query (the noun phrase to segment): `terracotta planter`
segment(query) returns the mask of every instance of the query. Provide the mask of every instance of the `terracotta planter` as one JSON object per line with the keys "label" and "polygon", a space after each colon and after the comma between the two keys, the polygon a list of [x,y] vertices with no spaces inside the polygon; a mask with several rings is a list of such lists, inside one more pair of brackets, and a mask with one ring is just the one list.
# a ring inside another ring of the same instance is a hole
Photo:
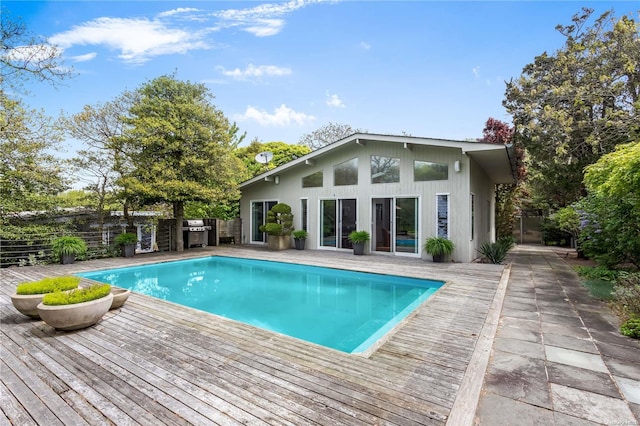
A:
{"label": "terracotta planter", "polygon": [[37,307],[42,301],[45,294],[22,295],[16,294],[11,295],[11,300],[15,308],[21,313],[32,318],[40,318]]}
{"label": "terracotta planter", "polygon": [[113,295],[113,299],[111,304],[110,309],[114,309],[122,307],[128,298],[131,293],[129,289],[127,289],[111,286],[111,294]]}
{"label": "terracotta planter", "polygon": [[70,331],[85,328],[95,324],[99,321],[110,308],[113,300],[113,294],[110,293],[105,297],[91,301],[74,304],[62,305],[45,305],[41,302],[37,308],[41,319],[51,326],[58,330]]}

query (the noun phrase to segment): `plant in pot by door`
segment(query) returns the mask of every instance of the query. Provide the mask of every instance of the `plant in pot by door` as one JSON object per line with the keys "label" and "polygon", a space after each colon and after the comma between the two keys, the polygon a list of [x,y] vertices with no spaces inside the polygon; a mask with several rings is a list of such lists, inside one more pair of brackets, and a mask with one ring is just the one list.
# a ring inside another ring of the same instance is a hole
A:
{"label": "plant in pot by door", "polygon": [[45,295],[42,302],[37,307],[40,318],[46,323],[58,330],[63,330],[67,331],[85,328],[97,323],[110,309],[113,299],[113,295],[109,284],[100,284],[74,290],[67,292],[56,292]]}
{"label": "plant in pot by door", "polygon": [[136,246],[138,241],[136,233],[125,232],[120,234],[115,237],[115,241],[116,245],[121,247],[123,257],[133,257],[135,253]]}
{"label": "plant in pot by door", "polygon": [[442,237],[431,237],[426,240],[424,245],[424,249],[428,254],[432,255],[434,262],[443,262],[445,257],[451,255],[455,247],[453,243],[446,238]]}
{"label": "plant in pot by door", "polygon": [[36,281],[22,283],[17,286],[16,291],[11,297],[12,303],[19,312],[27,316],[34,318],[39,318],[37,306],[42,302],[44,295],[58,291],[66,291],[76,289],[80,282],[80,278],[73,276],[62,276],[60,277],[49,277]]}
{"label": "plant in pot by door", "polygon": [[364,255],[364,247],[366,243],[370,240],[370,234],[366,231],[352,231],[348,236],[349,241],[351,241],[353,246],[354,255]]}
{"label": "plant in pot by door", "polygon": [[304,230],[297,230],[292,233],[294,240],[296,250],[304,250],[305,246],[305,242],[308,236],[308,232]]}
{"label": "plant in pot by door", "polygon": [[53,240],[51,247],[54,260],[58,260],[63,264],[71,264],[75,262],[76,257],[84,255],[86,253],[87,249],[86,243],[81,238],[73,236],[62,236]]}
{"label": "plant in pot by door", "polygon": [[260,226],[260,231],[268,233],[267,243],[270,250],[281,250],[290,248],[291,233],[294,229],[293,224],[293,215],[291,212],[291,207],[284,203],[279,203],[272,207],[267,214],[267,219],[265,225]]}

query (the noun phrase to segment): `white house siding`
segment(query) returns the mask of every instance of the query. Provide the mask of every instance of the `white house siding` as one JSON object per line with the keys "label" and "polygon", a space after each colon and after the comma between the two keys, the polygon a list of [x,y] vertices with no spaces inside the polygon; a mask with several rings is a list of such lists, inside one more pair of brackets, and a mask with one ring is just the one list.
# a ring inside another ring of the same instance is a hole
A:
{"label": "white house siding", "polygon": [[[320,200],[352,198],[357,199],[357,229],[372,232],[372,199],[403,196],[419,198],[419,214],[418,255],[427,258],[421,248],[426,238],[436,235],[436,194],[449,194],[449,228],[450,238],[456,246],[451,260],[468,263],[478,256],[476,249],[480,243],[491,239],[493,222],[487,206],[492,207],[493,185],[486,174],[473,161],[458,148],[437,147],[420,145],[409,145],[410,149],[406,149],[402,143],[366,141],[364,145],[348,144],[313,158],[314,165],[299,164],[284,170],[271,181],[259,181],[242,188],[241,211],[243,226],[243,243],[250,243],[251,211],[251,202],[269,200],[286,203],[292,207],[296,229],[301,228],[301,198],[308,199],[308,232],[307,248],[320,249]],[[400,182],[371,184],[370,155],[386,156],[400,159]],[[448,180],[414,182],[413,160],[418,160],[448,164]],[[358,185],[334,186],[333,177],[333,166],[353,158],[358,158]],[[302,188],[302,177],[323,170],[323,188]],[[470,206],[470,195],[473,191],[475,195],[475,238],[471,241]],[[460,161],[460,172],[455,172],[454,166],[455,161]]]}

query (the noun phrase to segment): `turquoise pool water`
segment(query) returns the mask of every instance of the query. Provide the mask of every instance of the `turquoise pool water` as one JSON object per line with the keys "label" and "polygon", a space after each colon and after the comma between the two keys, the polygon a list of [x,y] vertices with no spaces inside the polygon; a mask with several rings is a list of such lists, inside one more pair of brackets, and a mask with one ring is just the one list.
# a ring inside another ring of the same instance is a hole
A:
{"label": "turquoise pool water", "polygon": [[349,353],[363,352],[391,329],[442,286],[443,282],[275,262],[228,257],[215,256],[134,267],[88,272],[78,275],[204,311]]}

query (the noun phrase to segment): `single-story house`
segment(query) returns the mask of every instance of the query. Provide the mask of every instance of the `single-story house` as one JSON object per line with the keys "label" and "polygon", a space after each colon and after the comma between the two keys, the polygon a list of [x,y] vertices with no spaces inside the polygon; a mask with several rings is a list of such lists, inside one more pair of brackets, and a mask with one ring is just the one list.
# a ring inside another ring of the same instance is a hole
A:
{"label": "single-story house", "polygon": [[241,184],[242,244],[266,244],[267,237],[259,228],[265,221],[267,211],[276,203],[286,203],[292,207],[295,228],[308,230],[307,248],[323,250],[346,250],[352,247],[347,237],[352,230],[365,230],[372,234],[366,252],[401,256],[428,257],[423,251],[423,244],[429,236],[444,236],[456,244],[451,259],[457,262],[470,262],[479,257],[477,250],[483,242],[495,240],[495,184],[514,182],[514,158],[511,146],[476,142],[361,133],[357,133],[259,175]]}

